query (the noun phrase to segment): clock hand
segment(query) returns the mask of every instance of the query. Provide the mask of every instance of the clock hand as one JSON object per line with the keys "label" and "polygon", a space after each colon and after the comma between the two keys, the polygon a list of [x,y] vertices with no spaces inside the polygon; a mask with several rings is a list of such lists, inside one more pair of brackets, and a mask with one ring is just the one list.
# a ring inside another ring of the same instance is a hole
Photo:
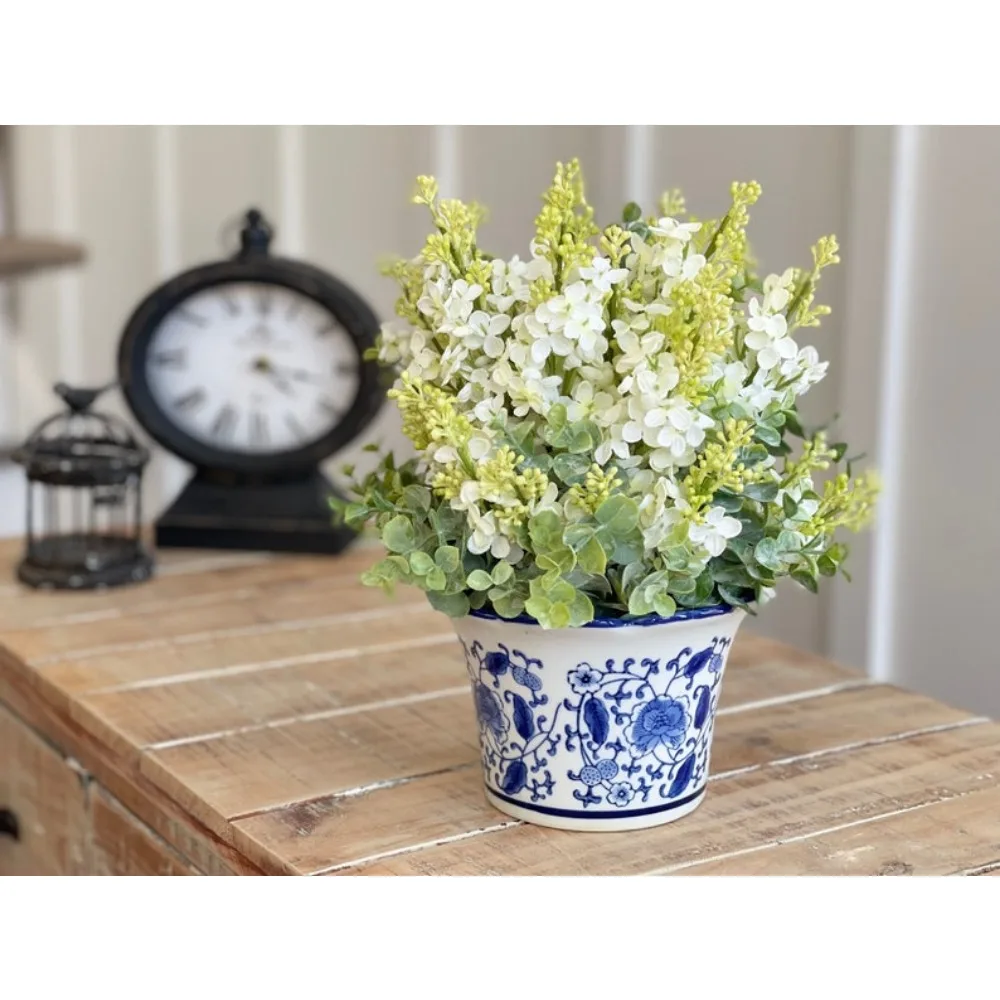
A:
{"label": "clock hand", "polygon": [[312,382],[316,384],[325,384],[326,380],[323,377],[304,369],[294,369],[281,366],[272,366],[273,370],[280,372],[282,377],[302,382]]}
{"label": "clock hand", "polygon": [[288,381],[286,376],[283,376],[268,358],[262,356],[256,359],[251,366],[252,370],[264,375],[268,377],[276,388],[285,395],[293,396],[293,388]]}

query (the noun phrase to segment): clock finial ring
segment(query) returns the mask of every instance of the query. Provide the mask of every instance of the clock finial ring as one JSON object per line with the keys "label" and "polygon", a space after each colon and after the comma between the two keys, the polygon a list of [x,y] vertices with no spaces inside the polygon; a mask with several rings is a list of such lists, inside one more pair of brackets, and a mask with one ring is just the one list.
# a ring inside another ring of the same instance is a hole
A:
{"label": "clock finial ring", "polygon": [[251,208],[246,212],[245,223],[240,235],[241,245],[240,258],[268,254],[270,244],[274,234],[274,229],[257,208]]}

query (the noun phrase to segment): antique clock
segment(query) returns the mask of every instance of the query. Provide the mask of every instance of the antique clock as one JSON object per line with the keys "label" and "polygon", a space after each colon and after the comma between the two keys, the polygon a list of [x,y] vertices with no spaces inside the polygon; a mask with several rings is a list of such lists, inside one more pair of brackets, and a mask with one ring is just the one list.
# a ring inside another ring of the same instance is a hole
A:
{"label": "antique clock", "polygon": [[194,476],[155,524],[157,545],[338,553],[352,540],[352,531],[332,524],[329,499],[334,490],[318,465],[357,436],[375,417],[383,398],[377,364],[364,356],[374,343],[379,321],[363,299],[339,280],[309,264],[270,256],[271,228],[256,209],[247,211],[236,258],[196,267],[159,286],[138,305],[127,324],[120,343],[118,369],[124,395],[137,420],[157,443],[194,466]]}

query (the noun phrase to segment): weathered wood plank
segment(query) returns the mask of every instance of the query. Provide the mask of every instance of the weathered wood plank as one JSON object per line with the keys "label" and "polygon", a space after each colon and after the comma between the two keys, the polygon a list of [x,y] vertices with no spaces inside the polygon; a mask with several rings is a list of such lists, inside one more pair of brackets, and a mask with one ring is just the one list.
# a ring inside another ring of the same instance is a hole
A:
{"label": "weathered wood plank", "polygon": [[[358,857],[356,850],[378,853],[452,837],[465,837],[485,827],[503,825],[507,819],[488,806],[484,800],[478,761],[474,761],[455,772],[423,778],[357,797],[331,796],[256,815],[233,823],[235,841],[249,856],[269,865],[279,858],[292,870],[308,873]],[[800,695],[840,682],[861,681],[858,676],[823,660],[749,633],[743,633],[734,646],[723,687],[722,702],[724,713],[738,711],[757,700]]]}
{"label": "weathered wood plank", "polygon": [[[924,804],[908,806],[882,817],[850,820],[839,828],[803,835],[798,840],[763,844],[729,857],[695,863],[676,872],[683,875],[953,875],[993,858],[1000,864],[1000,789],[995,786]],[[990,780],[979,774],[979,785]]]}
{"label": "weathered wood plank", "polygon": [[516,825],[458,842],[397,855],[378,862],[339,870],[335,874],[408,875],[520,875],[543,874],[586,875],[635,875],[666,871],[692,862],[866,818],[895,813],[899,810],[981,789],[983,773],[995,773],[1000,764],[1000,725],[982,723],[820,756],[813,756],[774,766],[765,766],[713,782],[704,803],[692,814],[677,823],[621,836],[585,836],[575,833]]}
{"label": "weathered wood plank", "polygon": [[76,723],[58,708],[55,689],[36,674],[31,678],[35,683],[30,685],[21,665],[13,669],[9,655],[0,650],[0,701],[11,708],[18,718],[45,735],[67,755],[73,759],[132,813],[145,823],[202,872],[209,875],[262,874],[260,870],[221,838],[187,813],[176,803],[139,773],[137,759],[124,759]]}
{"label": "weathered wood plank", "polygon": [[50,875],[87,873],[89,830],[85,776],[6,709],[0,705],[0,805],[12,811],[20,830],[19,839],[0,835],[0,875]]}
{"label": "weathered wood plank", "polygon": [[360,709],[465,684],[467,679],[464,657],[456,636],[447,634],[413,641],[409,648],[351,657],[342,657],[270,670],[265,669],[189,682],[108,692],[80,698],[82,706],[136,746],[146,746],[179,741],[192,741],[244,729],[286,723],[324,713]]}
{"label": "weathered wood plank", "polygon": [[[253,564],[221,562],[211,558],[175,564],[176,571],[155,577],[147,583],[114,591],[61,592],[41,591],[12,585],[11,599],[0,603],[0,632],[10,637],[9,642],[16,643],[16,634],[27,629],[79,626],[91,623],[109,622],[128,617],[168,612],[188,604],[193,605],[245,601],[315,583],[321,585],[330,581],[341,593],[346,586],[359,591],[356,578],[372,560],[369,555],[350,556],[348,568],[330,559],[314,557],[274,561],[258,560]],[[112,641],[109,634],[101,636],[101,643]]]}
{"label": "weathered wood plank", "polygon": [[[353,578],[330,578],[311,581],[309,586],[289,586],[259,591],[241,590],[236,601],[180,601],[166,606],[156,605],[148,611],[101,620],[54,621],[45,628],[0,631],[3,644],[23,661],[44,667],[47,663],[64,658],[84,659],[110,652],[167,645],[173,639],[187,640],[192,636],[228,630],[361,612],[390,613],[394,607],[380,591],[359,586]],[[422,595],[406,589],[396,598],[395,606],[426,602]]]}
{"label": "weathered wood plank", "polygon": [[201,874],[182,858],[169,846],[95,784],[91,789],[90,804],[91,836],[90,853],[86,874],[114,876],[184,876]]}
{"label": "weathered wood plank", "polygon": [[[250,818],[237,822],[236,829],[282,858],[307,850],[321,868],[415,844],[468,836],[479,829],[503,823],[505,817],[488,806],[483,798],[477,760],[472,775],[461,773],[423,779],[346,801],[333,798],[323,803],[291,805],[288,816]],[[867,698],[869,691],[847,691],[798,702],[724,714],[718,718],[712,762],[713,773],[719,774],[767,764],[789,757],[820,752],[866,740],[886,739],[914,730],[960,722],[968,716],[926,698],[881,686]],[[311,811],[317,844],[306,847],[295,842],[304,807]],[[803,717],[801,730],[789,724],[789,718]],[[258,856],[251,844],[241,842],[252,858]],[[452,707],[456,715],[466,707],[456,702]],[[446,723],[454,729],[461,722],[456,718]],[[189,772],[188,782],[197,783],[197,776]]]}
{"label": "weathered wood plank", "polygon": [[228,818],[266,808],[445,770],[473,761],[478,754],[478,740],[466,685],[457,690],[408,704],[267,729],[150,752],[141,759],[141,772],[210,829],[226,834]]}
{"label": "weathered wood plank", "polygon": [[272,665],[298,659],[319,660],[329,655],[352,656],[374,647],[378,649],[430,636],[454,634],[450,622],[422,601],[411,604],[398,604],[364,613],[334,614],[321,618],[191,634],[141,647],[119,648],[78,659],[67,659],[46,665],[33,672],[68,694],[88,692],[126,686],[154,684],[189,675],[256,669],[261,665]]}

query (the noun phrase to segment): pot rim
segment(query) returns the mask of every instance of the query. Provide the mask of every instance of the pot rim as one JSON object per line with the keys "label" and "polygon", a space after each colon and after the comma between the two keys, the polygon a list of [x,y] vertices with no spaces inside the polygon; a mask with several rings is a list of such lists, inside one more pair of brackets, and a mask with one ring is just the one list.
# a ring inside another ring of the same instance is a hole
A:
{"label": "pot rim", "polygon": [[[597,618],[583,625],[554,631],[577,631],[581,629],[607,629],[631,627],[648,627],[723,616],[741,610],[729,605],[722,604],[704,607],[679,609],[667,619],[655,614],[633,619],[611,618]],[[508,624],[517,624],[541,627],[535,619],[523,614],[513,618],[504,618],[491,611],[481,610],[471,610],[466,617]]]}

